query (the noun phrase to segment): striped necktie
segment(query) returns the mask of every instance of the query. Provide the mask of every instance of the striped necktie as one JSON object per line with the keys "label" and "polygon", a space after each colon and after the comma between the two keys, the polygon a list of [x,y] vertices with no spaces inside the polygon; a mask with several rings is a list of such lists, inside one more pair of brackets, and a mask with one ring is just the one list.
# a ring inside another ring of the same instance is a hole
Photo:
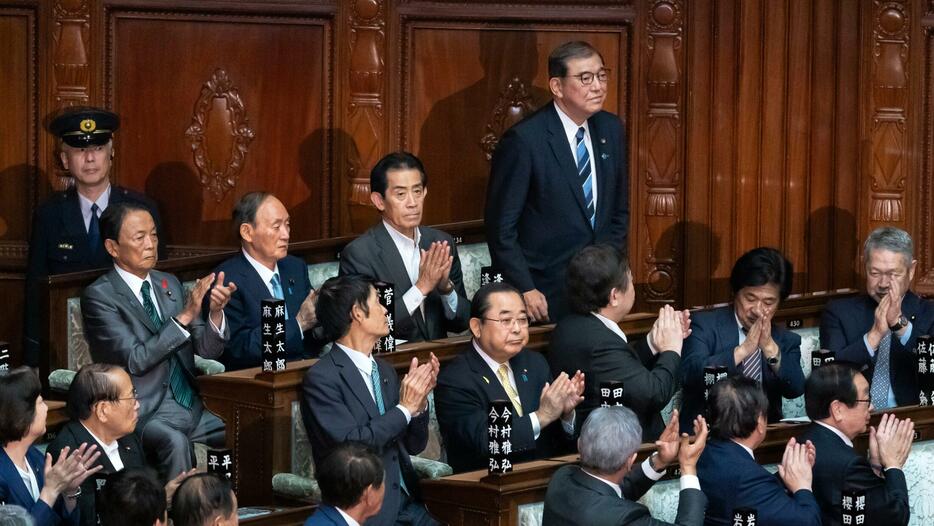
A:
{"label": "striped necktie", "polygon": [[[762,360],[762,354],[761,349],[757,348],[753,353],[748,356],[742,363],[742,367],[743,375],[760,383],[762,378],[762,370],[761,366]],[[742,327],[743,334],[747,334],[748,330]]]}
{"label": "striped necktie", "polygon": [[595,226],[595,205],[593,193],[593,179],[589,152],[584,141],[585,129],[581,126],[576,133],[576,146],[577,168],[580,179],[583,189],[584,199],[586,206],[586,213],[592,228]]}
{"label": "striped necktie", "polygon": [[888,333],[881,341],[875,357],[875,363],[870,392],[870,397],[872,405],[878,410],[890,408],[888,396],[890,384],[889,363],[892,333]]}
{"label": "striped necktie", "polygon": [[[170,386],[175,400],[183,407],[187,409],[191,408],[193,403],[194,391],[185,373],[182,369],[182,365],[177,354],[173,354],[171,359]],[[141,289],[143,304],[144,309],[158,331],[163,325],[163,320],[157,311],[151,297],[151,286],[148,279],[143,282]]]}
{"label": "striped necktie", "polygon": [[510,399],[518,416],[523,416],[523,411],[520,398],[517,392],[510,382],[508,376],[509,370],[507,364],[501,364],[497,372],[497,376],[507,395]]}

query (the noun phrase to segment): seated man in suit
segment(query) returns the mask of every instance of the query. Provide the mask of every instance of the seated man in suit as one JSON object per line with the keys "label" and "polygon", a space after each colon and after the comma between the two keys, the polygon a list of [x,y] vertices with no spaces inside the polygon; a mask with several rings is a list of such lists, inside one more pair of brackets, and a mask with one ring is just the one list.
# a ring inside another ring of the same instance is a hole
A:
{"label": "seated man in suit", "polygon": [[[653,519],[645,506],[636,502],[658,480],[665,474],[668,463],[677,459],[681,470],[678,512],[675,523],[680,526],[699,526],[703,523],[706,500],[697,478],[696,463],[705,446],[708,432],[704,417],[698,416],[695,420],[695,440],[692,445],[688,437],[679,438],[675,418],[659,437],[659,451],[637,468],[633,467],[643,434],[635,414],[626,407],[602,407],[592,412],[583,425],[578,442],[581,460],[580,466],[570,465],[560,468],[549,483],[545,499],[543,523],[550,526],[603,525],[631,525],[660,526],[668,524]],[[655,471],[649,461],[657,456],[661,463],[660,471]]]}
{"label": "seated man in suit", "polygon": [[215,473],[198,473],[187,478],[182,482],[171,501],[170,515],[172,519],[173,526],[234,526],[238,524],[237,499],[230,482],[226,477]]}
{"label": "seated man in suit", "polygon": [[[41,281],[51,275],[109,267],[112,263],[100,235],[99,218],[109,204],[130,201],[141,204],[149,210],[158,228],[161,224],[156,204],[143,194],[111,184],[110,175],[114,154],[112,135],[119,127],[120,121],[118,115],[102,109],[87,107],[73,107],[64,110],[50,122],[49,130],[57,139],[61,164],[71,178],[74,185],[66,190],[51,194],[35,211],[32,224],[26,279],[23,364],[36,368],[39,364],[40,353],[39,346]],[[160,239],[159,256],[164,259],[168,255],[164,243]]]}
{"label": "seated man in suit", "polygon": [[371,200],[382,216],[382,221],[346,246],[340,257],[340,275],[360,274],[377,281],[392,283],[399,292],[403,291],[402,300],[395,303],[393,314],[397,342],[430,340],[446,337],[448,332],[461,332],[467,329],[469,305],[464,288],[459,260],[453,239],[449,234],[421,225],[424,202],[428,192],[426,174],[420,159],[407,152],[396,152],[383,157],[373,168],[370,175]]}
{"label": "seated man in suit", "polygon": [[201,315],[201,302],[216,279],[213,273],[197,281],[187,298],[176,276],[155,270],[157,229],[147,209],[133,203],[120,203],[109,206],[101,218],[101,234],[114,261],[114,268],[85,289],[81,301],[85,335],[94,361],[119,365],[129,373],[139,402],[139,421],[137,429],[147,454],[156,459],[166,481],[192,468],[192,440],[218,446],[224,443],[224,423],[204,408],[197,387],[194,354],[213,359],[222,353],[227,331],[223,309],[236,285],[223,286],[224,276],[220,274],[210,296],[209,329]]}
{"label": "seated man in suit", "polygon": [[379,457],[371,448],[359,443],[350,442],[341,445],[332,451],[316,469],[315,475],[321,491],[322,502],[315,513],[305,521],[304,526],[338,526],[361,525],[369,518],[377,514],[382,506],[385,490],[383,464]]}
{"label": "seated man in suit", "polygon": [[426,525],[437,524],[418,500],[418,480],[408,455],[423,451],[428,441],[428,396],[435,385],[440,362],[432,354],[430,361],[420,365],[415,357],[401,383],[391,365],[372,356],[372,350],[379,339],[389,333],[386,310],[379,302],[376,289],[367,278],[355,275],[332,278],[324,283],[318,293],[316,311],[326,338],[334,342],[333,349],[308,369],[302,384],[301,408],[303,421],[311,444],[315,465],[320,466],[331,451],[346,441],[362,442],[379,452],[386,471],[384,501],[379,513],[367,522],[368,526],[400,524]]}
{"label": "seated man in suit", "polygon": [[[222,263],[215,269],[215,273],[225,275],[237,285],[225,310],[230,327],[230,338],[220,359],[229,371],[260,366],[262,361],[261,342],[261,301],[265,299],[284,299],[286,306],[286,348],[288,361],[313,357],[319,350],[310,330],[315,326],[314,294],[304,261],[287,253],[290,236],[289,214],[282,202],[273,195],[263,192],[250,192],[241,197],[233,209],[233,224],[241,240],[241,253]],[[210,308],[205,302],[204,312]]]}
{"label": "seated man in suit", "polygon": [[861,368],[869,381],[872,404],[879,410],[897,406],[918,404],[919,388],[915,371],[917,367],[916,355],[917,335],[933,334],[934,328],[934,301],[921,299],[909,289],[918,263],[913,256],[913,242],[908,232],[892,227],[881,227],[871,233],[864,243],[864,259],[866,274],[866,295],[831,301],[823,312],[820,330],[821,346],[834,352],[837,359],[855,364]]}
{"label": "seated man in suit", "polygon": [[618,324],[631,309],[635,299],[635,291],[627,258],[615,248],[608,245],[587,246],[571,260],[567,270],[568,302],[573,313],[561,319],[552,334],[548,359],[553,373],[582,371],[588,380],[584,400],[577,409],[579,423],[583,422],[592,410],[601,405],[600,387],[603,382],[618,381],[623,382],[623,403],[637,414],[643,433],[643,442],[653,442],[665,428],[660,413],[680,386],[679,366],[683,339],[689,332],[690,317],[688,311],[676,312],[669,305],[660,309],[658,318],[647,339],[631,346]]}
{"label": "seated man in suit", "polygon": [[691,335],[685,340],[681,370],[683,390],[681,417],[682,432],[688,431],[695,416],[704,413],[704,366],[726,366],[729,375],[741,375],[753,379],[768,396],[767,422],[776,422],[782,419],[782,398],[796,398],[804,391],[804,377],[800,362],[800,336],[772,324],[772,318],[781,303],[790,293],[792,286],[792,265],[776,249],[760,247],[743,254],[734,265],[730,277],[733,299],[732,305],[694,314]]}
{"label": "seated man in suit", "polygon": [[811,443],[799,444],[793,438],[788,441],[777,477],[755,462],[753,451],[766,439],[768,400],[756,382],[745,376],[737,375],[721,380],[711,388],[709,404],[709,417],[713,439],[709,441],[697,465],[700,482],[709,501],[705,521],[706,526],[732,525],[733,511],[738,508],[750,508],[756,511],[759,525],[766,526],[819,526],[821,522],[820,510],[811,489],[812,477],[811,469],[814,464],[814,447]]}
{"label": "seated man in suit", "polygon": [[435,399],[437,417],[448,455],[448,462],[455,472],[484,468],[487,464],[488,452],[487,428],[489,405],[492,400],[509,400],[514,408],[511,440],[514,462],[545,457],[559,449],[562,442],[574,434],[575,407],[583,400],[584,375],[579,371],[572,377],[562,372],[554,378],[544,357],[538,352],[527,350],[529,320],[524,300],[518,290],[505,283],[492,283],[481,288],[472,299],[470,325],[473,338],[468,347],[447,364],[439,376]]}
{"label": "seated man in suit", "polygon": [[847,490],[866,491],[866,524],[895,526],[908,524],[910,514],[908,492],[903,468],[911,448],[914,426],[910,419],[898,420],[892,415],[883,415],[878,429],[870,428],[869,443],[869,459],[854,450],[852,439],[866,431],[872,407],[869,397],[869,382],[854,368],[841,362],[814,369],[807,380],[805,398],[808,417],[814,422],[798,439],[799,443],[806,440],[814,444],[817,456],[813,469],[814,492],[822,511],[823,526],[840,526],[842,519],[842,491]]}
{"label": "seated man in suit", "polygon": [[492,263],[524,295],[532,321],[559,320],[567,311],[564,293],[564,273],[569,260],[584,246],[605,242],[626,252],[629,221],[629,193],[626,133],[617,116],[603,110],[612,76],[599,51],[587,42],[573,41],[557,46],[548,57],[548,81],[553,100],[507,131],[500,140],[492,157],[484,217]]}
{"label": "seated man in suit", "polygon": [[[134,432],[137,424],[139,404],[136,391],[129,376],[122,367],[103,363],[92,363],[82,366],[69,387],[66,409],[70,419],[59,431],[47,449],[54,462],[65,447],[74,450],[84,443],[97,445],[102,454],[94,464],[102,466],[101,474],[112,474],[127,468],[141,468],[147,465],[139,436]],[[82,484],[78,502],[81,513],[81,525],[96,526],[95,492],[94,479],[88,479]],[[170,499],[181,480],[195,472],[191,470],[181,474],[165,485],[166,497]]]}
{"label": "seated man in suit", "polygon": [[164,526],[168,524],[166,494],[153,473],[149,469],[133,468],[124,470],[110,477],[103,490],[102,526]]}

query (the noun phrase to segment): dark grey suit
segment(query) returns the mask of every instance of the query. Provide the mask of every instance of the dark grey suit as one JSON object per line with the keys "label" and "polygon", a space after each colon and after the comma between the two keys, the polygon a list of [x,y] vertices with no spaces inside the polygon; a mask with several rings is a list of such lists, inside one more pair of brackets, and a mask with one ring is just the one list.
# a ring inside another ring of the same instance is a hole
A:
{"label": "dark grey suit", "polygon": [[436,241],[448,241],[454,261],[449,275],[458,298],[454,319],[448,320],[445,314],[444,299],[437,291],[432,291],[424,300],[424,318],[418,309],[410,315],[401,297],[413,285],[396,246],[382,220],[377,225],[347,245],[341,253],[340,262],[340,275],[359,274],[378,280],[394,284],[396,291],[394,313],[396,337],[410,341],[421,341],[445,338],[448,332],[461,332],[467,329],[470,315],[470,302],[466,297],[460,264],[453,238],[444,232],[428,227],[420,226],[420,248],[426,250]]}
{"label": "dark grey suit", "polygon": [[85,334],[94,361],[119,365],[126,369],[138,393],[140,418],[137,428],[147,453],[157,459],[165,477],[173,477],[181,471],[192,468],[191,440],[220,446],[223,442],[223,423],[211,413],[204,410],[200,397],[196,395],[190,410],[180,406],[173,397],[169,385],[173,356],[177,356],[193,388],[197,389],[194,353],[206,358],[216,358],[223,352],[226,335],[221,337],[198,316],[190,324],[190,336],[186,336],[181,328],[170,319],[183,311],[186,296],[178,279],[172,275],[154,270],[150,272],[150,280],[164,324],[157,330],[136,295],[116,271],[112,270],[86,288],[81,299]]}
{"label": "dark grey suit", "polygon": [[[547,488],[542,525],[547,526],[573,526],[585,524],[591,526],[619,526],[626,525],[649,526],[661,526],[671,524],[652,518],[647,508],[636,501],[650,489],[654,482],[643,474],[641,465],[634,465],[621,484],[623,499],[607,484],[585,473],[579,466],[569,465],[561,468],[555,473]],[[682,489],[679,495],[678,513],[674,524],[685,526],[700,526],[703,522],[707,499],[703,492],[696,489]]]}

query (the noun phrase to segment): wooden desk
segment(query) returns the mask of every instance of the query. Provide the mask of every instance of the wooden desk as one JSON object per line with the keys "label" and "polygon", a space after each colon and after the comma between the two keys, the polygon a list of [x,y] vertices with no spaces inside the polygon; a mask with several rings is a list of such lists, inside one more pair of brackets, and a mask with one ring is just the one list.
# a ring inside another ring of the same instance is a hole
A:
{"label": "wooden desk", "polygon": [[299,526],[303,525],[306,519],[314,513],[316,506],[305,506],[296,508],[277,508],[270,514],[252,518],[240,520],[238,523],[253,526]]}
{"label": "wooden desk", "polygon": [[[518,523],[518,509],[521,505],[543,501],[547,486],[554,472],[561,467],[578,462],[580,458],[575,454],[556,458],[519,464],[515,466],[513,472],[501,475],[488,475],[486,471],[468,472],[436,480],[421,482],[422,496],[430,512],[441,521],[453,526],[482,524],[489,526],[511,526]],[[779,462],[789,439],[800,434],[809,424],[781,424],[770,425],[766,439],[755,451],[757,461],[761,464],[773,464]],[[934,439],[934,407],[909,406],[892,410],[899,418],[911,418],[915,423],[916,441]],[[644,444],[640,447],[636,466],[656,449],[650,444]],[[856,449],[864,453],[868,445],[868,432],[854,439]],[[669,477],[679,475],[677,465],[669,468]],[[871,424],[877,425],[882,413],[872,415]]]}

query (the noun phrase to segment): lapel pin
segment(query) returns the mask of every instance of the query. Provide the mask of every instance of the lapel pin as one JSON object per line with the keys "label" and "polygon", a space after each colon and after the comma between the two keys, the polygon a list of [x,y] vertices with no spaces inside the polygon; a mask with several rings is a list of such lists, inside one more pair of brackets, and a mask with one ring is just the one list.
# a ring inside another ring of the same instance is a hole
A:
{"label": "lapel pin", "polygon": [[482,376],[482,377],[487,384],[491,384],[490,383],[489,379],[485,376]]}
{"label": "lapel pin", "polygon": [[67,250],[71,250],[73,249],[73,245],[68,243],[62,243],[58,245],[59,250],[60,249]]}
{"label": "lapel pin", "polygon": [[528,382],[527,371],[527,369],[523,369],[522,378],[524,382]]}
{"label": "lapel pin", "polygon": [[165,292],[167,296],[171,297],[172,296],[172,292],[168,288],[168,283],[166,278],[163,278],[161,283],[162,287]]}
{"label": "lapel pin", "polygon": [[606,153],[602,153],[601,155],[601,159],[603,160],[607,160],[609,159],[609,155]]}
{"label": "lapel pin", "polygon": [[600,143],[602,144],[606,144],[606,142],[607,142],[605,138],[600,138]]}

